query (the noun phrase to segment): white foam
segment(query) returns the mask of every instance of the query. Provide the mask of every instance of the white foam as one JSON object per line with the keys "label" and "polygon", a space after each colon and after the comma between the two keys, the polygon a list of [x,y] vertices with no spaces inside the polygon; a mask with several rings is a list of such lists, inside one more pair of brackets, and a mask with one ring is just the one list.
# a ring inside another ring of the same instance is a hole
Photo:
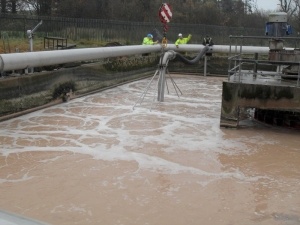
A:
{"label": "white foam", "polygon": [[[117,160],[134,161],[138,163],[140,169],[155,171],[161,171],[172,174],[181,173],[187,173],[226,178],[230,177],[239,180],[250,180],[255,178],[247,178],[240,171],[215,173],[169,161],[159,156],[163,154],[152,155],[140,150],[147,146],[165,146],[158,149],[162,153],[171,154],[177,151],[200,152],[210,160],[222,167],[218,159],[218,154],[234,155],[243,153],[248,154],[257,150],[252,147],[254,143],[265,144],[276,144],[276,140],[268,140],[262,135],[252,134],[248,136],[242,135],[236,138],[227,138],[224,132],[220,127],[219,122],[221,106],[221,89],[222,79],[215,79],[190,77],[175,79],[184,94],[179,97],[173,92],[169,95],[165,94],[165,102],[161,103],[153,102],[153,96],[132,110],[133,106],[139,98],[141,93],[150,80],[138,81],[99,93],[73,100],[69,102],[42,110],[7,121],[1,123],[0,138],[12,139],[14,141],[1,144],[1,154],[6,157],[10,154],[31,151],[68,151],[90,155],[97,159],[113,161]],[[93,142],[84,143],[88,139],[92,138]],[[152,105],[151,112],[148,106]],[[29,144],[19,144],[24,142]]]}

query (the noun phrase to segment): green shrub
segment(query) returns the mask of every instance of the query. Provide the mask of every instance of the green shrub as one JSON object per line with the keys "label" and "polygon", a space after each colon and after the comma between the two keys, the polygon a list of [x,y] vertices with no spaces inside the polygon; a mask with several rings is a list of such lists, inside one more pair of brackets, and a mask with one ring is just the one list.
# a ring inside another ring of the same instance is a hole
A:
{"label": "green shrub", "polygon": [[52,95],[53,99],[56,99],[64,96],[72,90],[73,92],[76,91],[75,84],[75,82],[73,81],[67,81],[69,82],[62,83],[55,87],[55,88]]}

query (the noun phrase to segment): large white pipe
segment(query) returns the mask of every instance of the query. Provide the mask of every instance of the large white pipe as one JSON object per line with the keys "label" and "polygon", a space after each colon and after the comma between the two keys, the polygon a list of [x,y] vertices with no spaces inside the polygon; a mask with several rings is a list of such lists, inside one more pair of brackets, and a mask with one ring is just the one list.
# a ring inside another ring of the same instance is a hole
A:
{"label": "large white pipe", "polygon": [[[241,50],[242,55],[243,54],[252,54],[256,53],[261,54],[268,55],[269,51],[269,47],[255,46],[242,46],[242,48],[239,47],[241,46],[236,46],[232,45],[231,48],[231,52],[239,54]],[[176,48],[176,46],[172,44],[171,44],[167,46],[168,51],[169,50],[179,51],[188,52],[198,52],[204,48],[205,46],[197,44],[193,44],[179,45],[179,48]],[[214,45],[208,47],[210,48],[209,52],[214,53],[229,53],[230,51],[230,45]],[[285,50],[293,50],[293,48],[285,48]]]}
{"label": "large white pipe", "polygon": [[161,50],[161,45],[132,45],[130,46],[101,47],[97,48],[85,48],[79,49],[59,50],[48,51],[30,52],[20,53],[0,54],[0,71],[7,71],[20,69],[24,69],[32,67],[38,67],[52,65],[74,62],[82,61],[87,60],[93,60],[97,59],[115,57],[129,55],[141,54],[146,53],[157,52]]}
{"label": "large white pipe", "polygon": [[[30,68],[34,67],[38,67],[75,62],[89,60],[122,56],[156,52],[162,51],[162,46],[158,44],[156,45],[139,45],[121,46],[109,47],[87,48],[77,49],[61,50],[30,52],[20,53],[0,54],[0,71],[7,71]],[[168,44],[165,50],[169,50],[189,52],[200,52],[205,47],[202,45],[194,44],[179,45],[178,49],[174,44]],[[256,53],[261,54],[268,54],[269,50],[269,47],[250,46],[242,46],[242,54],[252,54]],[[230,45],[215,45],[210,47],[210,52],[215,53],[230,53]],[[240,46],[231,46],[231,52],[240,53]]]}

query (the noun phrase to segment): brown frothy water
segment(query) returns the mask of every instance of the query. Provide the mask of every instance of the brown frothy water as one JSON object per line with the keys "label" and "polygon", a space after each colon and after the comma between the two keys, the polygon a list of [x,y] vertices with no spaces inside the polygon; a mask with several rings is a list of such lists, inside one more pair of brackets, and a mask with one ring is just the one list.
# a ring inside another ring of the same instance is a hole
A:
{"label": "brown frothy water", "polygon": [[[89,225],[144,224],[154,225],[169,224],[175,225],[190,224],[235,225],[233,224],[292,225],[300,224],[300,148],[299,131],[286,130],[264,126],[251,120],[245,121],[244,126],[237,130],[221,129],[219,125],[222,85],[223,78],[180,76],[172,76],[183,93],[178,99],[169,81],[170,96],[166,94],[164,103],[152,103],[153,97],[151,93],[135,110],[131,109],[150,80],[143,80],[69,102],[1,123],[0,142],[0,209],[20,214],[55,225],[85,224]],[[155,93],[155,86],[148,89]]]}

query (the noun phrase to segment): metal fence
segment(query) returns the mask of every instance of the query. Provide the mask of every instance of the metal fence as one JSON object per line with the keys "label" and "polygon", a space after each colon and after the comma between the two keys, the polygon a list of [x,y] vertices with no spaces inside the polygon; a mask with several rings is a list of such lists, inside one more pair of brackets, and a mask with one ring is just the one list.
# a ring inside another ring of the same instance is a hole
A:
{"label": "metal fence", "polygon": [[[50,36],[67,38],[71,40],[76,41],[81,39],[101,41],[102,42],[119,42],[123,44],[141,44],[143,37],[150,32],[157,32],[159,37],[163,31],[163,25],[160,23],[120,21],[93,19],[77,19],[73,18],[43,17],[5,14],[0,14],[0,25],[1,33],[7,33],[10,38],[26,38],[26,31],[33,29],[42,19],[43,23],[35,33],[36,37],[43,37]],[[204,37],[208,35],[212,37],[215,44],[229,44],[229,35],[264,35],[264,24],[260,29],[237,27],[231,27],[217,26],[198,24],[180,24],[170,23],[168,28],[167,37],[170,43],[175,42],[177,38],[178,33],[183,33],[184,36],[192,34],[191,44],[201,44]],[[246,44],[256,44],[254,43],[243,43]]]}

